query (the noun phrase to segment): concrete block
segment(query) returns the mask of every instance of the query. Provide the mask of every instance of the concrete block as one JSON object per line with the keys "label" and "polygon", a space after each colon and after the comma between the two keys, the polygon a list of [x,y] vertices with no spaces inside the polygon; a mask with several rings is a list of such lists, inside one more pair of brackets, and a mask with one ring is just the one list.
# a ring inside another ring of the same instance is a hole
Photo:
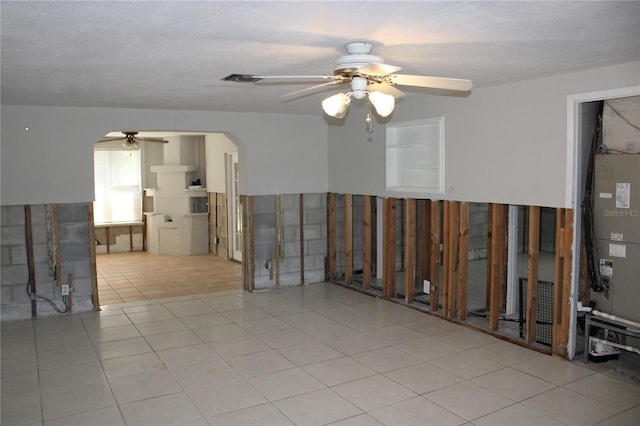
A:
{"label": "concrete block", "polygon": [[26,265],[9,265],[3,267],[1,271],[1,282],[2,286],[6,285],[23,284],[21,283],[27,284],[29,278],[28,273],[28,269]]}
{"label": "concrete block", "polygon": [[[295,225],[297,226],[285,226],[283,232],[283,237],[284,241],[299,241],[300,239],[300,232],[299,225]],[[305,238],[306,240],[306,235]]]}
{"label": "concrete block", "polygon": [[305,271],[305,284],[309,284],[325,282],[325,279],[324,270],[314,270],[312,271]]}
{"label": "concrete block", "polygon": [[300,217],[299,210],[285,210],[282,215],[283,221],[285,225],[295,225],[300,223]]}
{"label": "concrete block", "polygon": [[47,215],[48,205],[44,204],[37,205],[31,205],[31,221],[33,225],[46,225],[47,221]]}
{"label": "concrete block", "polygon": [[316,224],[312,225],[304,225],[303,231],[305,240],[308,240],[323,239],[323,237],[322,226],[318,225],[319,224]]}
{"label": "concrete block", "polygon": [[[299,273],[301,269],[300,266],[300,260],[299,255],[295,257],[287,257],[283,263],[285,267],[285,273],[297,273],[298,277],[298,282],[299,280]],[[283,272],[282,267],[281,265],[281,273]],[[306,269],[306,264],[305,267]]]}
{"label": "concrete block", "polygon": [[303,206],[305,210],[312,209],[326,209],[326,194],[317,193],[309,194],[304,193],[303,196]]}
{"label": "concrete block", "polygon": [[284,254],[285,258],[294,257],[299,258],[300,254],[300,246],[299,241],[295,242],[288,242],[284,243]]}
{"label": "concrete block", "polygon": [[323,240],[314,240],[312,241],[308,241],[308,247],[305,248],[305,254],[312,255],[319,255],[326,256],[327,252],[327,242]]}
{"label": "concrete block", "polygon": [[88,223],[88,207],[86,203],[68,203],[64,204],[58,204],[58,220],[59,224],[70,223]]}
{"label": "concrete block", "polygon": [[14,246],[3,246],[1,247],[0,248],[0,264],[3,266],[12,264],[12,250]]}
{"label": "concrete block", "polygon": [[299,194],[286,194],[281,196],[280,207],[285,210],[290,210],[298,212],[299,210]]}
{"label": "concrete block", "polygon": [[[15,265],[27,265],[28,261],[27,256],[27,250],[26,245],[13,245],[6,248],[10,250],[10,255],[9,259],[11,259],[10,264]],[[34,252],[35,254],[35,249]]]}
{"label": "concrete block", "polygon": [[[45,242],[44,244],[38,244],[33,246],[34,262],[37,263],[49,263],[49,250],[48,246]],[[26,262],[26,246],[25,248],[25,264]],[[14,259],[15,261],[15,256]]]}
{"label": "concrete block", "polygon": [[24,206],[20,205],[21,206],[2,206],[1,214],[2,216],[2,226],[24,226],[25,222],[25,213]]}
{"label": "concrete block", "polygon": [[254,231],[254,245],[263,244],[275,244],[275,228],[261,228]]}
{"label": "concrete block", "polygon": [[89,251],[89,243],[85,240],[84,242],[72,243],[60,243],[60,255],[62,263],[73,262],[73,261],[84,260],[89,261],[90,254]]}
{"label": "concrete block", "polygon": [[254,250],[254,256],[256,263],[256,267],[264,268],[264,263],[268,258],[269,260],[270,252],[274,250],[273,245],[266,245],[262,244],[260,245],[255,245]]}
{"label": "concrete block", "polygon": [[6,226],[2,227],[1,232],[1,240],[3,246],[16,245],[26,245],[26,236],[25,229],[24,225],[20,226]]}
{"label": "concrete block", "polygon": [[63,262],[61,272],[62,280],[66,282],[69,273],[73,274],[73,278],[74,282],[79,280],[82,278],[90,277],[91,275],[89,261],[79,261],[75,262]]}
{"label": "concrete block", "polygon": [[[23,303],[26,304],[30,304],[31,300],[27,293],[26,288],[26,283],[24,284],[12,285],[11,287],[12,295],[11,300],[13,304],[19,304]],[[38,290],[36,287],[36,293]]]}
{"label": "concrete block", "polygon": [[13,302],[13,286],[6,285],[2,285],[1,287],[0,285],[0,303],[1,301],[3,307],[8,304],[14,303]]}
{"label": "concrete block", "polygon": [[266,213],[254,214],[254,229],[267,228],[275,228],[275,213],[273,212]]}
{"label": "concrete block", "polygon": [[59,239],[61,244],[67,242],[74,242],[87,241],[89,237],[89,232],[88,223],[86,222],[84,223],[67,223],[59,225]]}
{"label": "concrete block", "polygon": [[327,219],[327,214],[326,210],[314,209],[310,210],[304,210],[304,217],[307,224],[321,224],[326,223]]}
{"label": "concrete block", "polygon": [[275,198],[272,194],[267,196],[253,196],[253,206],[254,216],[256,213],[260,213],[275,212]]}

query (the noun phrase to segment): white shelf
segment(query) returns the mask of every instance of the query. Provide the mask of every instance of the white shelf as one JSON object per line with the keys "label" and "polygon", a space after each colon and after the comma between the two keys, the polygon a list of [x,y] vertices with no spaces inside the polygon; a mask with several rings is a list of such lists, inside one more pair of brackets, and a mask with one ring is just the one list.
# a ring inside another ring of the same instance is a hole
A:
{"label": "white shelf", "polygon": [[386,190],[391,191],[444,193],[444,117],[438,118],[402,123],[387,127],[386,140]]}

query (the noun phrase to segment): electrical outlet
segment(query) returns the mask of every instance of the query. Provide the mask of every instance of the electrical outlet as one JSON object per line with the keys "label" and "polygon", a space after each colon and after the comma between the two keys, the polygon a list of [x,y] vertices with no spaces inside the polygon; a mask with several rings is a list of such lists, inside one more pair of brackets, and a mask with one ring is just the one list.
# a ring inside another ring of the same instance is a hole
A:
{"label": "electrical outlet", "polygon": [[430,281],[428,280],[424,280],[423,283],[423,292],[426,294],[430,294]]}
{"label": "electrical outlet", "polygon": [[62,296],[66,296],[69,295],[69,285],[67,284],[62,284],[61,287],[61,292]]}

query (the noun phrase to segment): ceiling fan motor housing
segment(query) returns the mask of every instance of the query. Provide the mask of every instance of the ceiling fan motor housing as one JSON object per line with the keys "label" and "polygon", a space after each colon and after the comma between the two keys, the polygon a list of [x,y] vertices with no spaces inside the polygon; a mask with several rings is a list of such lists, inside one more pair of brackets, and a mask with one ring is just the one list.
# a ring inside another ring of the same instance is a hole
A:
{"label": "ceiling fan motor housing", "polygon": [[378,56],[370,54],[373,48],[373,44],[359,41],[360,42],[352,42],[345,45],[345,50],[350,54],[338,58],[335,62],[334,71],[334,75],[349,74],[367,65],[384,63],[384,60]]}

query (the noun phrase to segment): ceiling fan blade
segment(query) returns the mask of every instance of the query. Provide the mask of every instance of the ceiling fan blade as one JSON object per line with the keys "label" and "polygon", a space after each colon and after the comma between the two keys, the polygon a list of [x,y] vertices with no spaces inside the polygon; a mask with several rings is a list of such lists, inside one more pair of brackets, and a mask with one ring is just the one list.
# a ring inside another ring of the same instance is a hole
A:
{"label": "ceiling fan blade", "polygon": [[399,98],[404,96],[404,92],[398,89],[393,86],[386,83],[378,83],[374,82],[369,84],[370,89],[374,91],[379,91],[386,94],[393,96],[395,98]]}
{"label": "ceiling fan blade", "polygon": [[412,75],[394,74],[387,77],[389,83],[393,85],[400,85],[421,87],[451,90],[462,91],[470,91],[473,86],[471,80],[428,76]]}
{"label": "ceiling fan blade", "polygon": [[104,138],[97,141],[96,143],[110,142],[117,141],[125,140],[128,138],[124,137],[106,137],[108,138]]}
{"label": "ceiling fan blade", "polygon": [[295,80],[296,82],[303,81],[332,80],[341,78],[340,76],[328,75],[263,75],[241,74],[231,74],[221,79],[224,81],[231,81],[243,83],[255,83],[264,80]]}
{"label": "ceiling fan blade", "polygon": [[359,74],[377,76],[384,76],[400,71],[401,67],[391,65],[382,63],[373,63],[357,69],[356,72]]}
{"label": "ceiling fan blade", "polygon": [[337,79],[329,82],[316,85],[302,89],[287,93],[282,95],[282,97],[289,97],[299,95],[319,89],[319,88],[331,86],[348,82],[350,80],[347,78],[340,78],[342,79]]}
{"label": "ceiling fan blade", "polygon": [[141,141],[147,142],[164,143],[168,143],[168,141],[160,138],[155,138],[141,137],[137,137],[134,139]]}

